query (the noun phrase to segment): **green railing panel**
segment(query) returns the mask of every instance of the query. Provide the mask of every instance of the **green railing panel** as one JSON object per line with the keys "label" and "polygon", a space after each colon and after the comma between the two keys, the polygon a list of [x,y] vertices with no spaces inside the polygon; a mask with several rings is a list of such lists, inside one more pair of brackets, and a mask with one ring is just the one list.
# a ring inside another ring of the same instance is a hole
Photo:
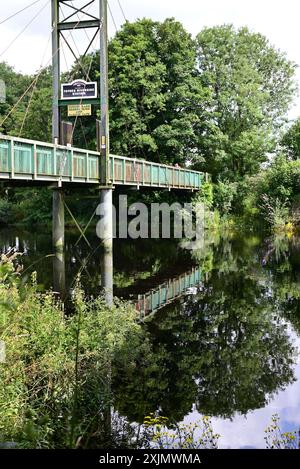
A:
{"label": "green railing panel", "polygon": [[28,144],[24,144],[14,143],[14,172],[18,174],[33,174],[33,145]]}
{"label": "green railing panel", "polygon": [[159,305],[159,296],[158,292],[154,292],[152,296],[152,305],[153,309],[156,309]]}
{"label": "green railing panel", "polygon": [[[117,181],[121,181],[122,179],[122,167],[121,162],[117,160],[111,159],[110,162],[110,175],[111,179],[113,179]],[[120,164],[121,166],[121,172],[120,169]]]}
{"label": "green railing panel", "polygon": [[71,150],[68,150],[56,149],[56,175],[62,177],[62,176],[66,176],[70,177],[72,172],[71,169]]}
{"label": "green railing panel", "polygon": [[181,186],[185,186],[185,172],[181,170],[180,171],[180,179],[179,183]]}
{"label": "green railing panel", "polygon": [[86,164],[86,158],[87,158],[85,154],[79,153],[74,152],[73,157],[73,177],[76,178],[85,178],[87,177]]}
{"label": "green railing panel", "polygon": [[89,176],[88,174],[89,179],[99,179],[99,161],[98,157],[92,156],[90,154],[88,159],[89,161]]}
{"label": "green railing panel", "polygon": [[160,167],[159,170],[159,183],[162,185],[167,185],[167,168]]}
{"label": "green railing panel", "polygon": [[37,147],[36,149],[37,167],[37,174],[40,175],[46,175],[53,176],[55,172],[54,171],[54,164],[53,151],[51,148],[43,147]]}
{"label": "green railing panel", "polygon": [[133,163],[127,160],[125,162],[125,181],[126,183],[133,182]]}
{"label": "green railing panel", "polygon": [[152,166],[152,184],[158,184],[159,182],[159,168],[156,166]]}
{"label": "green railing panel", "polygon": [[167,287],[165,286],[160,290],[161,292],[161,303],[163,304],[167,302]]}
{"label": "green railing panel", "polygon": [[8,141],[0,141],[0,172],[9,172],[10,168],[10,145]]}
{"label": "green railing panel", "polygon": [[148,163],[144,163],[144,183],[148,185],[150,184],[151,180],[151,167]]}

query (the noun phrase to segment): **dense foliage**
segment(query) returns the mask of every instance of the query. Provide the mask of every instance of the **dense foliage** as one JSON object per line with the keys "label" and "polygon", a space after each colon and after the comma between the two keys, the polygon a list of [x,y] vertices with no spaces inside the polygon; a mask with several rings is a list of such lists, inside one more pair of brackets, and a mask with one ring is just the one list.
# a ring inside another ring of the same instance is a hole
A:
{"label": "dense foliage", "polygon": [[283,123],[283,118],[290,105],[295,89],[293,78],[296,66],[288,61],[285,55],[272,47],[266,38],[260,34],[252,33],[246,27],[236,30],[231,26],[224,26],[204,29],[197,37],[197,53],[199,76],[203,87],[209,89],[209,100],[206,104],[201,126],[197,133],[200,139],[198,148],[204,159],[204,163],[201,167],[213,175],[215,180],[220,177],[235,181],[247,175],[257,173],[261,163],[267,160],[267,155],[275,149],[277,131]]}
{"label": "dense foliage", "polygon": [[[69,317],[64,316],[63,306],[52,293],[44,294],[38,293],[34,279],[32,285],[21,286],[19,275],[13,264],[15,256],[8,256],[2,256],[0,264],[0,337],[5,345],[6,355],[5,362],[1,362],[0,401],[1,414],[0,429],[0,442],[13,441],[21,446],[36,448],[68,447],[73,448],[81,442],[81,446],[99,443],[105,430],[105,416],[111,403],[110,382],[111,365],[118,366],[121,372],[123,366],[129,367],[141,338],[141,328],[136,322],[136,312],[133,307],[120,303],[110,310],[100,298],[88,301],[84,299],[80,289],[76,290],[74,298],[75,314]],[[93,433],[93,443],[89,441]]]}

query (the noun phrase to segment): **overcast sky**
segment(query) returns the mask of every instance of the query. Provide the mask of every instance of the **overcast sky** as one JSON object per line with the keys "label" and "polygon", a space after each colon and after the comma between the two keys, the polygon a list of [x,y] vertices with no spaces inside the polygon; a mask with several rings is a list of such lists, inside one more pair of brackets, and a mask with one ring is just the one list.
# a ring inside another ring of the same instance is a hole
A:
{"label": "overcast sky", "polygon": [[[300,0],[185,0],[180,2],[176,0],[120,0],[128,20],[132,21],[138,18],[147,17],[157,20],[162,20],[168,17],[174,17],[182,22],[188,31],[195,35],[205,26],[211,26],[227,23],[231,23],[237,26],[247,25],[251,30],[262,33],[269,38],[272,44],[286,52],[290,59],[300,65],[300,29],[299,25],[300,11]],[[0,26],[0,61],[5,60],[19,71],[31,73],[39,68],[43,58],[43,65],[47,64],[51,57],[49,37],[50,33],[50,0],[41,0],[36,5]],[[33,2],[35,0],[0,0],[1,7],[0,22],[11,14]],[[123,18],[117,0],[110,0],[111,9],[118,27],[122,24]],[[45,8],[8,50],[4,52],[6,48],[43,6]],[[300,97],[290,115],[293,118],[300,114]],[[71,55],[65,50],[67,64],[71,63]],[[114,27],[110,19],[110,32],[114,33]],[[297,74],[300,83],[300,69]],[[82,0],[74,0],[81,4]],[[84,41],[80,40],[84,48]]]}

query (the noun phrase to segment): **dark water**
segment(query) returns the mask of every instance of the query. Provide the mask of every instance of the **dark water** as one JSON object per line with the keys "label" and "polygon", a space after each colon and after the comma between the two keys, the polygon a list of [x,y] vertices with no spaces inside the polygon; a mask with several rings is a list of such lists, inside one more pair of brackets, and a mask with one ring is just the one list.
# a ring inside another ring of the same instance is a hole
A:
{"label": "dark water", "polygon": [[[284,431],[300,428],[300,360],[297,348],[300,344],[300,240],[281,238],[264,239],[259,236],[249,235],[213,236],[195,251],[185,251],[174,241],[114,241],[114,291],[116,295],[133,300],[142,312],[153,314],[146,317],[144,325],[150,336],[151,356],[115,382],[115,409],[132,422],[142,422],[145,415],[157,410],[176,421],[195,421],[202,415],[212,416],[213,430],[221,435],[221,447],[243,448],[248,447],[264,447],[264,431],[275,412],[281,417],[281,426]],[[67,232],[65,270],[51,254],[51,234],[46,232],[28,232],[15,228],[0,231],[0,245],[3,251],[16,244],[23,253],[24,281],[36,269],[41,288],[61,289],[68,299],[78,273],[87,292],[94,294],[101,293],[101,253],[96,236],[92,232],[88,236],[90,248],[83,239],[76,245],[77,233]]]}

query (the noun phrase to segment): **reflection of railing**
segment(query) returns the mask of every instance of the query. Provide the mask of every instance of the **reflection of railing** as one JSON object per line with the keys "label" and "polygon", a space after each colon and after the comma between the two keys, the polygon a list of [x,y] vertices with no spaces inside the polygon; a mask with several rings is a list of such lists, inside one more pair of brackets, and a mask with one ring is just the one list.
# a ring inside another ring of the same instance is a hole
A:
{"label": "reflection of railing", "polygon": [[202,275],[200,268],[193,268],[192,270],[173,279],[171,279],[162,284],[157,288],[150,291],[142,295],[138,295],[138,299],[136,303],[136,309],[140,312],[141,318],[155,312],[173,301],[180,296],[190,288],[200,284]]}
{"label": "reflection of railing", "polygon": [[[96,152],[18,138],[0,135],[0,179],[30,180],[37,181],[51,181],[60,180],[65,182],[92,183],[99,183],[100,154]],[[124,185],[187,189],[199,189],[203,183],[205,175],[199,172],[177,167],[159,164],[121,156],[110,155],[109,178],[112,184]]]}

